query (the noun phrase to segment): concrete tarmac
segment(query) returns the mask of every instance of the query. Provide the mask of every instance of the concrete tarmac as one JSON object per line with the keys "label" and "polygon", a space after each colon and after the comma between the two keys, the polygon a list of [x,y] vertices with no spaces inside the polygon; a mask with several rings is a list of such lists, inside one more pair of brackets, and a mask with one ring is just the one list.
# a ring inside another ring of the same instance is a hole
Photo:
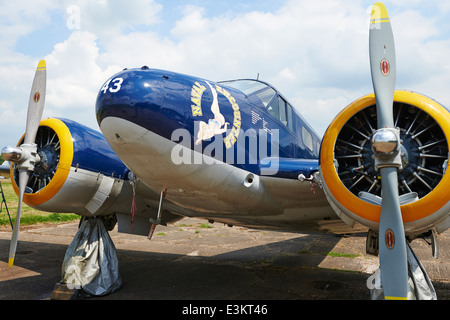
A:
{"label": "concrete tarmac", "polygon": [[[219,223],[211,224],[203,220],[186,218],[170,226],[158,226],[151,241],[145,237],[118,233],[116,229],[110,232],[118,253],[120,274],[123,282],[122,287],[113,294],[102,297],[82,297],[91,300],[224,300],[228,301],[249,300],[370,300],[369,291],[366,282],[369,277],[378,267],[378,258],[365,253],[366,232],[364,228],[349,230],[340,222],[324,222],[319,230],[309,233],[296,233],[256,230],[239,227],[229,227]],[[55,225],[42,225],[21,228],[15,264],[11,269],[7,266],[11,229],[3,226],[0,230],[0,300],[49,300],[56,285],[61,279],[61,268],[65,253],[77,230],[79,223],[64,223]],[[431,278],[439,300],[450,300],[450,230],[438,236],[440,255],[437,260],[432,257],[431,248],[422,240],[413,241],[412,246]]]}

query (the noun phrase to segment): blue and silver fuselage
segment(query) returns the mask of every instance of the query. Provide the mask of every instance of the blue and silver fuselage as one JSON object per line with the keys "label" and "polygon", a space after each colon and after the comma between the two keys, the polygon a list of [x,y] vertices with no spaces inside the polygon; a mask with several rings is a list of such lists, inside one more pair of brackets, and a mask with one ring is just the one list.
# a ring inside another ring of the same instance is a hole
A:
{"label": "blue and silver fuselage", "polygon": [[[139,69],[124,70],[110,78],[102,87],[97,97],[96,108],[97,118],[100,128],[113,149],[135,175],[155,191],[167,189],[167,199],[183,207],[200,213],[206,217],[212,215],[226,217],[240,215],[242,219],[249,216],[275,216],[288,213],[292,210],[303,209],[300,220],[315,220],[318,216],[332,214],[328,203],[320,190],[312,197],[310,182],[299,182],[298,175],[309,177],[318,170],[319,138],[291,106],[282,95],[269,85],[260,81],[248,80],[229,81],[218,83],[185,75],[143,67]],[[283,184],[292,184],[293,194],[281,196],[275,190]],[[308,194],[308,200],[303,196],[297,192]]]}

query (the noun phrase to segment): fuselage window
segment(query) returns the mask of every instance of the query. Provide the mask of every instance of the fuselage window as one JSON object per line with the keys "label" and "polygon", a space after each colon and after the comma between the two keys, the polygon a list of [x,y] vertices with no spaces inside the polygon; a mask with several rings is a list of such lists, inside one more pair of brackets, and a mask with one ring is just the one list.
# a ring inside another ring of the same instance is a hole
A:
{"label": "fuselage window", "polygon": [[312,134],[304,127],[302,127],[302,140],[305,146],[312,151],[313,151],[313,145]]}

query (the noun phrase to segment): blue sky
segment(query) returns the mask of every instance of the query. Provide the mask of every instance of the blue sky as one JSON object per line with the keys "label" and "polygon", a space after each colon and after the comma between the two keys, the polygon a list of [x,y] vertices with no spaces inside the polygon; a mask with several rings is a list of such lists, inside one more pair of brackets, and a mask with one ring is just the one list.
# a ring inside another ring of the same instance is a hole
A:
{"label": "blue sky", "polygon": [[[190,6],[194,7],[203,8],[208,16],[213,17],[227,15],[231,17],[252,11],[273,12],[279,9],[282,5],[283,1],[264,0],[256,1],[247,1],[243,0],[225,1],[198,0],[194,1],[178,0],[170,0],[168,1],[161,1],[161,7],[154,10],[159,14],[157,20],[152,19],[148,24],[143,22],[137,23],[132,22],[127,26],[123,27],[122,32],[126,34],[137,31],[155,30],[159,34],[164,37],[170,37],[170,31],[175,25],[178,20],[182,18],[186,8]],[[39,56],[43,56],[51,52],[55,44],[63,41],[69,37],[73,30],[66,26],[70,14],[66,11],[72,6],[78,6],[80,9],[81,30],[83,27],[83,19],[82,4],[77,5],[77,1],[70,1],[63,5],[48,9],[45,13],[49,19],[31,32],[17,39],[17,43],[15,48],[17,52],[29,55]]]}
{"label": "blue sky", "polygon": [[[57,116],[73,119],[98,130],[95,118],[95,100],[98,90],[109,77],[126,67],[130,68],[145,65],[155,68],[185,73],[214,80],[222,80],[257,76],[271,83],[281,91],[321,135],[335,115],[352,101],[372,91],[368,58],[368,21],[373,1],[359,0],[286,0],[282,1],[264,0],[253,1],[243,0],[172,0],[167,1],[151,0],[26,0],[10,1],[0,0],[0,81],[0,146],[15,144],[24,131],[28,99],[36,63],[43,58],[47,60],[48,80],[45,117]],[[397,52],[397,88],[417,91],[432,97],[450,107],[450,0],[391,0],[384,2],[391,16]]]}

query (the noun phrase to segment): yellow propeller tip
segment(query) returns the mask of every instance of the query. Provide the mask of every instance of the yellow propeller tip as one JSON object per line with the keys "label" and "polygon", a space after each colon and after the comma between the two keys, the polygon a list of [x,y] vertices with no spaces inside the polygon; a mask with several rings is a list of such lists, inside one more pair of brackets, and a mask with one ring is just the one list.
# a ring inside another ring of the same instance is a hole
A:
{"label": "yellow propeller tip", "polygon": [[385,300],[408,300],[408,298],[406,297],[399,297],[389,296],[385,296]]}
{"label": "yellow propeller tip", "polygon": [[14,263],[14,258],[9,258],[8,265],[10,267],[12,267]]}
{"label": "yellow propeller tip", "polygon": [[373,5],[371,15],[371,23],[378,23],[385,22],[389,22],[389,16],[386,8],[384,4],[380,2],[378,2]]}
{"label": "yellow propeller tip", "polygon": [[46,62],[45,60],[41,60],[38,65],[37,70],[45,70],[46,68]]}

